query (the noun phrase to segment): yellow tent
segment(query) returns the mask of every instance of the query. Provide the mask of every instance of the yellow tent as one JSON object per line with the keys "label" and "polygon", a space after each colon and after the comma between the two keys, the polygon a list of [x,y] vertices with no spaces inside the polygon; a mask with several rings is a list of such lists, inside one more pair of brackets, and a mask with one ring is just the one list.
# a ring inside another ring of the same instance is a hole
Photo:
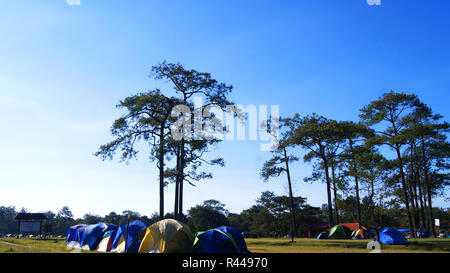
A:
{"label": "yellow tent", "polygon": [[362,229],[357,229],[359,230],[355,230],[352,234],[352,238],[355,239],[360,239],[368,237],[367,235],[367,231],[366,231]]}
{"label": "yellow tent", "polygon": [[194,237],[188,226],[174,219],[165,219],[148,226],[146,229],[145,235],[142,241],[138,253],[187,253],[191,252],[194,239]]}

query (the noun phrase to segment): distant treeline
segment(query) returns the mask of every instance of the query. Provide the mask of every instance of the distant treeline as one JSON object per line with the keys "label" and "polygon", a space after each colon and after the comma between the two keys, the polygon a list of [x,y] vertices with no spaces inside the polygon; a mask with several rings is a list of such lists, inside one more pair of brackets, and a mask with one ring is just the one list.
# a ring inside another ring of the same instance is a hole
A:
{"label": "distant treeline", "polygon": [[[250,232],[259,237],[281,237],[290,234],[291,221],[289,196],[277,196],[272,192],[266,191],[256,200],[256,204],[238,214],[229,212],[221,202],[213,199],[206,201],[189,209],[186,215],[181,216],[183,222],[187,223],[193,232],[197,232],[224,225],[233,227],[243,232]],[[75,219],[69,208],[65,205],[57,214],[51,211],[43,212],[48,218],[43,223],[43,232],[55,235],[65,235],[69,226],[79,224],[91,224],[103,222],[119,225],[126,223],[129,216],[130,221],[139,220],[153,223],[159,220],[159,215],[156,211],[149,217],[136,212],[126,210],[121,213],[112,212],[102,217],[98,215],[87,213],[81,218]],[[326,204],[316,207],[309,205],[304,197],[294,197],[294,203],[297,221],[296,234],[300,237],[307,237],[309,227],[313,224],[327,221],[328,208]],[[407,228],[408,220],[403,208],[394,203],[381,207],[376,207],[376,214],[363,213],[362,224],[367,227],[388,226],[398,228]],[[20,212],[28,212],[24,207],[19,211],[13,206],[8,207],[0,206],[0,234],[17,234],[17,222],[13,218]],[[354,206],[355,200],[354,196],[350,196],[340,202],[340,223],[357,222],[357,217]],[[434,208],[434,215],[443,222],[450,220],[450,209]],[[361,206],[363,210],[372,210],[368,205],[369,199],[364,198]],[[164,218],[174,218],[173,213],[167,213]],[[315,236],[318,231],[313,231],[311,235]]]}

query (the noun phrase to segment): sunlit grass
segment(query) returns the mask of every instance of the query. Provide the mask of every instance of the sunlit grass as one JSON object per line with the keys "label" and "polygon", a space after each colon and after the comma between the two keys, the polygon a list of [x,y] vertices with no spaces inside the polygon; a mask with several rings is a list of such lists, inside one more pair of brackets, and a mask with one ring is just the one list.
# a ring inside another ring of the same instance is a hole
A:
{"label": "sunlit grass", "polygon": [[[372,240],[322,240],[306,238],[296,238],[292,244],[289,239],[257,238],[259,239],[245,239],[249,250],[254,253],[368,253],[372,251],[367,249],[367,243]],[[35,238],[0,238],[0,253],[64,253],[73,252],[73,249],[67,249],[64,239],[58,238],[43,239]],[[450,239],[439,239],[409,239],[409,242],[415,242],[415,244],[405,245],[382,245],[381,253],[417,253],[440,252],[450,252]],[[83,252],[89,252],[93,253],[95,251],[80,251]]]}
{"label": "sunlit grass", "polygon": [[[246,239],[248,248],[251,252],[260,253],[370,253],[372,250],[367,249],[367,244],[372,240],[322,240],[306,238],[296,238],[293,243],[288,239],[259,238],[257,239]],[[450,239],[436,239],[411,239],[408,241],[416,244],[404,245],[381,245],[381,253],[410,253],[417,252],[421,253],[428,252],[450,252]]]}
{"label": "sunlit grass", "polygon": [[0,253],[61,253],[70,252],[73,250],[67,248],[64,239],[58,238],[0,238]]}

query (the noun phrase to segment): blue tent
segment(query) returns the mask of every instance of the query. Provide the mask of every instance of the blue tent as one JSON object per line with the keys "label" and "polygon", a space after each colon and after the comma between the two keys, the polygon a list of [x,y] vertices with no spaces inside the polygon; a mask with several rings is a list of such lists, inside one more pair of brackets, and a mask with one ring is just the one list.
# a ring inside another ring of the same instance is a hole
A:
{"label": "blue tent", "polygon": [[103,237],[103,235],[106,231],[111,230],[117,230],[118,226],[101,222],[101,223],[89,225],[84,229],[81,237],[80,244],[81,246],[88,245],[89,249],[93,250],[97,249],[99,243]]}
{"label": "blue tent", "polygon": [[411,232],[411,229],[398,229],[399,232],[403,234],[404,233]]}
{"label": "blue tent", "polygon": [[328,239],[328,233],[326,232],[321,232],[317,237],[317,239]]}
{"label": "blue tent", "polygon": [[76,241],[77,234],[77,230],[82,227],[84,227],[87,225],[81,224],[78,225],[70,226],[67,231],[65,239],[66,242]]}
{"label": "blue tent", "polygon": [[243,237],[241,232],[234,228],[226,226],[222,226],[215,228],[217,229],[227,233],[231,235],[234,241],[238,247],[241,253],[250,253],[250,252],[247,248],[247,246],[244,237]]}
{"label": "blue tent", "polygon": [[240,253],[239,247],[237,245],[234,241],[232,235],[218,229],[212,229],[202,232],[197,232],[192,251],[195,253]]}
{"label": "blue tent", "polygon": [[385,227],[381,229],[380,230],[380,243],[384,244],[401,245],[407,244],[407,241],[399,231],[395,229],[389,227]]}
{"label": "blue tent", "polygon": [[[128,231],[128,237],[126,241],[126,245],[127,247],[126,252],[137,252],[140,246],[141,241],[142,240],[138,238],[139,235],[146,227],[151,225],[151,223],[143,222],[144,221],[134,220],[136,221],[131,221],[129,222]],[[125,223],[120,226],[117,231],[112,244],[112,249],[115,249],[118,245],[122,237],[125,238],[127,230],[127,224]]]}

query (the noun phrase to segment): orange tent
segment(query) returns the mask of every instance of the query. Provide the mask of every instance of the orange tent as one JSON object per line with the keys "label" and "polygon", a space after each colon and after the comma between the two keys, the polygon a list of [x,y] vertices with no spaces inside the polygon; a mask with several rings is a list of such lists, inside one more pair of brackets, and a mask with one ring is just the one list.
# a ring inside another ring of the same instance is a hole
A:
{"label": "orange tent", "polygon": [[[344,226],[348,228],[352,231],[360,229],[359,228],[359,224],[357,223],[341,223],[338,225],[340,225]],[[361,224],[361,229],[366,230],[368,230],[363,226]]]}

